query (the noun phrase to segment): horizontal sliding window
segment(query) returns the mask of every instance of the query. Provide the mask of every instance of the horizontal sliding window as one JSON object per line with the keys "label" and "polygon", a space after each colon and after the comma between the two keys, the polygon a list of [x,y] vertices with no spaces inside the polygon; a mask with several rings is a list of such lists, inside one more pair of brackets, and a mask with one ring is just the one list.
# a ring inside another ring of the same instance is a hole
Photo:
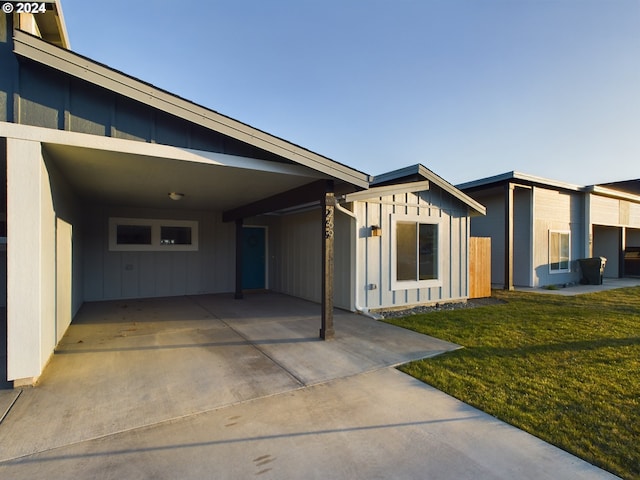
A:
{"label": "horizontal sliding window", "polygon": [[397,290],[415,288],[425,288],[439,285],[441,281],[440,275],[441,253],[440,245],[441,241],[440,223],[431,221],[427,218],[414,217],[395,215],[392,220],[393,229],[391,246],[392,250],[392,289]]}
{"label": "horizontal sliding window", "polygon": [[198,221],[179,220],[147,219],[119,218],[109,218],[109,251],[198,251]]}

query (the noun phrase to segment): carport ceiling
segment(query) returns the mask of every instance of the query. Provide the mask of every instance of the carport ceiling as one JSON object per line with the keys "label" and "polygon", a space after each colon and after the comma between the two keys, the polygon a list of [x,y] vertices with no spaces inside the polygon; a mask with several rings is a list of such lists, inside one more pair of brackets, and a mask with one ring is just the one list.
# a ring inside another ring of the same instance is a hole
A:
{"label": "carport ceiling", "polygon": [[[109,151],[57,144],[44,144],[45,159],[56,167],[82,199],[95,204],[153,208],[171,208],[226,211],[328,177],[306,167],[206,152],[193,153],[188,160]],[[168,196],[168,192],[180,192],[186,195],[181,201],[171,201]]]}

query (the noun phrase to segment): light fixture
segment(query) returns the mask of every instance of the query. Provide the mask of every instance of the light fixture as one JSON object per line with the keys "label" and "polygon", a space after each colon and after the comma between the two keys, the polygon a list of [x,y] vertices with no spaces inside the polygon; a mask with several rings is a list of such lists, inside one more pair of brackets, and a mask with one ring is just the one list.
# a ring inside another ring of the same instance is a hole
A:
{"label": "light fixture", "polygon": [[376,225],[372,225],[371,228],[371,236],[374,237],[380,237],[382,234],[382,229],[380,226]]}
{"label": "light fixture", "polygon": [[184,194],[182,193],[174,192],[170,192],[168,195],[171,200],[177,201],[181,200],[184,196]]}

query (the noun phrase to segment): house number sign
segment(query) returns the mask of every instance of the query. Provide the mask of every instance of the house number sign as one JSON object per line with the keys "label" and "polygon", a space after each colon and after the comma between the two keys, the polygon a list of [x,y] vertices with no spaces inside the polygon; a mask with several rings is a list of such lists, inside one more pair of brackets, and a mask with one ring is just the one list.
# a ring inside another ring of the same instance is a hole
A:
{"label": "house number sign", "polygon": [[328,239],[333,238],[334,234],[334,213],[335,197],[331,194],[326,194],[325,199],[325,212],[324,216],[325,234],[325,238]]}

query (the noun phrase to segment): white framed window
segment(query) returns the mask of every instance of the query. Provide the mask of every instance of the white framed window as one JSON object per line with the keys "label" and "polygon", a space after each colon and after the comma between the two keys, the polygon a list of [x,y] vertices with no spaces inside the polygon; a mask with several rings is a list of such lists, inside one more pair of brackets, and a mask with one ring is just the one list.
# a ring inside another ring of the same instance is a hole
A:
{"label": "white framed window", "polygon": [[198,222],[185,220],[150,219],[122,218],[113,217],[109,219],[109,251],[198,251]]}
{"label": "white framed window", "polygon": [[442,258],[442,240],[441,223],[438,219],[422,218],[415,216],[391,215],[391,286],[393,290],[398,290],[441,286]]}
{"label": "white framed window", "polygon": [[570,231],[563,231],[549,230],[549,273],[563,273],[570,272],[570,261],[571,257],[570,246]]}

